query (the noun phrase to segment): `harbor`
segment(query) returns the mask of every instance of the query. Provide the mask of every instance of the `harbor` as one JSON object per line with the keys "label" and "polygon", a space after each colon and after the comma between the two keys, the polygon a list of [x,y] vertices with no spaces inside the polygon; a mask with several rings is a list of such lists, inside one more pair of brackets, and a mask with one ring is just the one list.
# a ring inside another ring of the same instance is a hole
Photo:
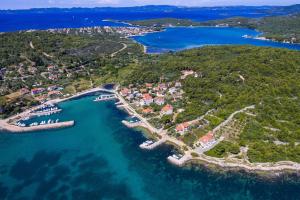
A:
{"label": "harbor", "polygon": [[111,93],[107,95],[104,95],[103,100],[110,100],[115,98],[113,90],[109,90],[101,87],[98,87],[80,92],[68,97],[60,99],[56,99],[50,100],[40,105],[31,108],[23,112],[10,117],[6,119],[0,120],[0,130],[2,130],[13,133],[17,133],[37,131],[62,128],[69,127],[76,125],[74,120],[68,120],[63,122],[58,119],[51,119],[43,120],[39,122],[35,121],[28,123],[26,122],[29,120],[31,121],[36,118],[48,116],[60,113],[62,110],[57,105],[58,103],[66,101],[86,95],[88,95],[96,92],[100,92]]}

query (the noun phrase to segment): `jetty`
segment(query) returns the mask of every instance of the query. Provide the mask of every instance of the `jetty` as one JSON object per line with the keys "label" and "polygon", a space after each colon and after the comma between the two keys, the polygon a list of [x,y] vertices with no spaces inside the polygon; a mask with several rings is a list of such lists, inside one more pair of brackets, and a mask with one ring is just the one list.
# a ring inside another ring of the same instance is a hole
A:
{"label": "jetty", "polygon": [[26,127],[22,127],[14,125],[7,123],[3,123],[3,121],[0,121],[0,125],[1,129],[2,129],[9,132],[15,133],[30,132],[43,130],[56,129],[68,127],[70,127],[74,126],[75,122],[76,121],[70,121],[60,122],[48,124],[41,124],[34,126]]}
{"label": "jetty", "polygon": [[155,142],[149,140],[141,144],[139,147],[143,149],[150,150],[151,150],[166,142],[166,139],[164,138],[162,139],[161,139]]}
{"label": "jetty", "polygon": [[189,154],[182,155],[184,156],[181,155],[179,156],[175,154],[171,155],[173,156],[170,156],[167,158],[169,162],[173,164],[179,166],[181,166],[186,165],[184,164],[192,158]]}

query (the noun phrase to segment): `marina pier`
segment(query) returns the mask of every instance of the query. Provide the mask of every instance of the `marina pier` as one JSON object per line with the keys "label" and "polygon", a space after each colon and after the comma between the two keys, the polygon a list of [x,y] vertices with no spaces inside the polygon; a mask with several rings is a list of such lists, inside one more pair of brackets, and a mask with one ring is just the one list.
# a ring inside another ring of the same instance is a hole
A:
{"label": "marina pier", "polygon": [[76,121],[65,121],[67,122],[62,122],[47,124],[43,124],[35,126],[25,127],[16,126],[11,124],[2,124],[0,121],[1,128],[6,131],[10,132],[15,133],[29,132],[42,130],[55,129],[70,127],[74,126],[75,122]]}

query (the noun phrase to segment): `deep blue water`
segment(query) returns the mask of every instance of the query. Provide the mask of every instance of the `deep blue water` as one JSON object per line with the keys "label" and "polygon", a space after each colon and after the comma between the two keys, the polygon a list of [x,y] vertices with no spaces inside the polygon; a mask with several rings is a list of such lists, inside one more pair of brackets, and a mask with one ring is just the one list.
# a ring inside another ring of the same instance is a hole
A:
{"label": "deep blue water", "polygon": [[172,51],[176,51],[190,48],[199,47],[207,45],[246,45],[265,46],[281,48],[287,48],[296,50],[300,50],[300,44],[289,44],[277,42],[260,40],[248,38],[243,38],[244,35],[254,36],[258,36],[260,33],[254,30],[239,28],[234,28],[200,27],[182,27],[178,28],[169,28],[165,31],[148,34],[144,36],[140,36],[134,37],[135,40],[144,45],[147,46],[147,53],[158,53]]}
{"label": "deep blue water", "polygon": [[169,146],[163,146],[153,151],[140,150],[139,145],[146,139],[141,132],[126,128],[120,122],[128,116],[124,112],[116,109],[113,102],[93,102],[93,96],[82,98],[62,103],[59,106],[65,110],[56,116],[65,119],[75,119],[76,123],[75,127],[60,130],[20,134],[0,134],[0,199],[87,199],[91,200],[96,199],[139,199],[146,200],[150,199],[169,200],[177,199],[200,200],[204,199],[271,200],[293,200],[300,199],[300,180],[282,177],[275,181],[269,181],[235,173],[218,173],[209,171],[202,167],[194,167],[178,168],[168,163],[166,157],[172,153],[173,149]]}
{"label": "deep blue water", "polygon": [[132,20],[154,18],[174,17],[175,18],[186,18],[200,21],[216,19],[221,19],[235,16],[254,17],[261,17],[270,15],[270,13],[273,15],[286,14],[273,10],[271,11],[272,7],[237,7],[203,8],[184,8],[168,6],[146,6],[144,7],[120,8],[104,8],[86,9],[82,8],[72,9],[41,9],[13,11],[0,11],[0,32],[5,32],[21,30],[36,29],[63,28],[74,28],[92,26],[102,26],[106,25],[111,26],[122,26],[122,24],[118,24],[101,21],[104,19],[127,20]]}
{"label": "deep blue water", "polygon": [[[13,11],[0,11],[0,32],[8,32],[12,31],[33,29],[66,28],[74,28],[92,26],[128,26],[121,23],[115,23],[102,20],[106,19],[131,20],[154,18],[172,17],[179,18],[186,18],[201,21],[215,19],[221,19],[235,16],[254,17],[260,17],[274,15],[287,14],[274,10],[274,7],[241,7],[197,8],[184,8],[168,6],[148,6],[143,7],[121,8],[69,9],[41,9]],[[150,34],[140,37],[133,37],[139,42],[148,46],[148,53],[158,53],[170,51],[176,51],[184,49],[206,45],[235,44],[249,44],[259,46],[268,46],[300,50],[300,45],[293,45],[274,42],[242,38],[243,35],[258,35],[259,33],[253,30],[233,28],[216,28],[199,27],[195,28],[170,28],[163,32]]]}

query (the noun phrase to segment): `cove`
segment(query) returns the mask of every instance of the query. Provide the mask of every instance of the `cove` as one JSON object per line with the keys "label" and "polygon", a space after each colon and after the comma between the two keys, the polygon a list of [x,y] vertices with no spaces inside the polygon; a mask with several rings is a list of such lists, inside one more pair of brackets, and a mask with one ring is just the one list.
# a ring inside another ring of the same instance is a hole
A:
{"label": "cove", "polygon": [[16,134],[0,133],[0,199],[123,199],[141,199],[145,200],[158,199],[189,199],[193,200],[210,199],[288,199],[300,199],[300,181],[291,177],[282,177],[274,181],[265,180],[237,173],[219,173],[208,170],[201,166],[192,166],[181,168],[171,165],[166,158],[175,150],[170,146],[164,145],[152,151],[144,151],[138,147],[146,139],[141,132],[123,126],[121,121],[127,117],[126,113],[116,108],[113,101],[107,102],[93,102],[95,96],[92,95],[60,103],[59,107],[63,109],[61,113],[47,117],[54,119],[58,118],[62,120],[76,120],[76,126],[64,129],[23,134]]}
{"label": "cove", "polygon": [[260,33],[254,30],[242,28],[220,27],[175,27],[173,28],[166,28],[166,30],[161,32],[150,33],[143,36],[136,36],[132,38],[147,47],[147,53],[162,53],[172,51],[176,51],[209,45],[250,45],[271,47],[280,48],[286,48],[296,50],[300,50],[300,44],[291,44],[269,41],[255,39],[242,37],[246,35],[253,37],[260,35]]}

